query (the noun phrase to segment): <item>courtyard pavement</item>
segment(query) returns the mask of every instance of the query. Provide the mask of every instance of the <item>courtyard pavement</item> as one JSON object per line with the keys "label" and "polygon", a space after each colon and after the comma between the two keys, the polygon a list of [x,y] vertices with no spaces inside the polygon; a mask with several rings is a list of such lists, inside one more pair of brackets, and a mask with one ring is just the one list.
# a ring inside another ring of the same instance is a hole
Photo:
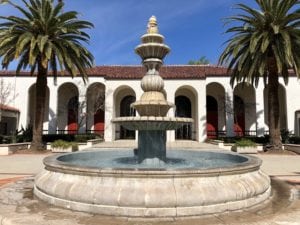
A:
{"label": "courtyard pavement", "polygon": [[262,170],[272,177],[277,197],[274,197],[267,207],[257,210],[258,209],[237,213],[232,213],[221,215],[214,215],[207,217],[194,218],[182,220],[183,219],[167,219],[159,222],[150,220],[140,219],[116,218],[94,215],[66,210],[47,205],[36,200],[32,195],[33,178],[43,167],[42,160],[50,154],[16,154],[7,156],[0,156],[0,225],[71,225],[96,225],[100,224],[110,225],[114,224],[127,225],[150,225],[154,224],[167,225],[177,225],[188,224],[192,225],[213,224],[226,225],[237,224],[248,225],[246,224],[269,225],[300,225],[300,155],[289,155],[257,154],[256,156],[263,159]]}

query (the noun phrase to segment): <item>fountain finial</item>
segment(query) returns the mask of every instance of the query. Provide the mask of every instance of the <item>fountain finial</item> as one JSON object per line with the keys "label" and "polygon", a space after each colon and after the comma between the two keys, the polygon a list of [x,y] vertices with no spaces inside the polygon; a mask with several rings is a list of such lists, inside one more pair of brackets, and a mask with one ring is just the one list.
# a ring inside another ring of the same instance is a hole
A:
{"label": "fountain finial", "polygon": [[156,17],[152,15],[149,20],[147,27],[147,33],[150,34],[158,34],[158,30],[157,21]]}

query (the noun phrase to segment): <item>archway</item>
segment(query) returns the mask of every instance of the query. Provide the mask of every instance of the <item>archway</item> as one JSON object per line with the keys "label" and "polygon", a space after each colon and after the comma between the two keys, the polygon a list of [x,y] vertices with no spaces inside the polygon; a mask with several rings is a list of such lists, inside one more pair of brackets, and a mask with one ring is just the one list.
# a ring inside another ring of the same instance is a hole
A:
{"label": "archway", "polygon": [[256,96],[254,86],[248,83],[241,83],[236,85],[234,89],[234,97],[233,101],[234,111],[233,109],[234,115],[234,130],[236,135],[239,136],[255,136],[257,128],[256,121],[257,116],[256,111]]}
{"label": "archway", "polygon": [[206,115],[207,123],[206,125],[207,135],[208,138],[216,138],[220,136],[226,136],[226,117],[225,110],[226,106],[225,89],[222,85],[216,82],[211,82],[213,83],[209,83],[206,87],[206,107],[207,111]]}
{"label": "archway", "polygon": [[[126,116],[135,116],[135,110],[133,110],[130,106],[134,101],[135,103],[135,97],[131,95],[127,95],[129,96],[125,96],[121,101],[120,106],[120,115],[121,117]],[[129,130],[122,126],[121,125],[120,135],[120,139],[135,139],[135,131],[133,130]]]}
{"label": "archway", "polygon": [[79,129],[82,124],[79,124],[78,121],[79,102],[78,100],[79,92],[77,87],[72,83],[63,83],[58,89],[58,105],[57,110],[58,132],[60,133],[64,133],[66,132],[72,134],[77,133]]}
{"label": "archway", "polygon": [[[114,111],[113,113],[115,117],[120,117],[135,116],[135,110],[133,110],[130,106],[132,103],[136,101],[136,95],[134,91],[131,87],[127,86],[124,85],[117,88],[114,93]],[[131,131],[118,124],[115,124],[115,139],[135,139],[135,131]]]}
{"label": "archway", "polygon": [[[175,103],[176,107],[175,116],[177,117],[181,117],[192,118],[192,108],[190,99],[188,97],[180,95],[175,98]],[[187,140],[191,140],[192,138],[192,130],[191,125],[184,125],[176,130],[175,135],[176,139]]]}
{"label": "archway", "polygon": [[[121,101],[120,106],[120,116],[123,117],[131,116],[135,116],[135,110],[133,110],[130,105],[136,101],[136,97],[135,96],[127,95],[129,96],[125,96]],[[135,131],[133,130],[129,130],[121,126],[120,133],[120,139],[135,139]]]}
{"label": "archway", "polygon": [[91,85],[90,85],[87,90],[87,110],[86,114],[87,120],[87,132],[96,133],[100,135],[104,136],[105,124],[105,87],[103,84],[99,83],[95,83]]}

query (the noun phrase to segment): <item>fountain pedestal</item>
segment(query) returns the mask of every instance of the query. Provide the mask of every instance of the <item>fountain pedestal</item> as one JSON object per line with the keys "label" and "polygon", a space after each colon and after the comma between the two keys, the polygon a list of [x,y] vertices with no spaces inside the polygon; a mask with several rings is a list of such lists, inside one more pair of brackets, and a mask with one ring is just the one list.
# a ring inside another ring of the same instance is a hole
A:
{"label": "fountain pedestal", "polygon": [[145,163],[148,165],[150,164],[154,166],[157,164],[165,163],[166,159],[166,131],[164,130],[139,130],[138,143],[138,159],[139,163]]}

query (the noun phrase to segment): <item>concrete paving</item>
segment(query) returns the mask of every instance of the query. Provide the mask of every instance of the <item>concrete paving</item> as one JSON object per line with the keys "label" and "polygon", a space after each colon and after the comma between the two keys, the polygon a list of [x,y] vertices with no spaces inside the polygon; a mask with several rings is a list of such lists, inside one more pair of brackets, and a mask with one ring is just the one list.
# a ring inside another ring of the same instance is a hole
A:
{"label": "concrete paving", "polygon": [[[240,224],[245,225],[249,224],[270,225],[300,225],[300,155],[282,155],[258,154],[257,156],[263,160],[262,170],[272,177],[273,181],[273,197],[269,202],[257,208],[250,209],[243,212],[228,213],[226,214],[184,219],[167,218],[163,221],[158,222],[152,219],[116,218],[71,211],[48,205],[37,200],[32,194],[33,178],[43,167],[42,161],[47,154],[17,154],[8,156],[0,156],[0,180],[4,181],[8,178],[11,183],[5,185],[0,188],[0,225],[41,225],[100,225],[143,225],[181,225],[185,224],[196,225],[208,224],[223,225]],[[26,177],[16,181],[19,177]]]}
{"label": "concrete paving", "polygon": [[4,156],[0,156],[0,179],[5,179],[15,177],[20,177],[36,175],[43,167],[43,159],[50,154],[14,154],[12,155]]}

